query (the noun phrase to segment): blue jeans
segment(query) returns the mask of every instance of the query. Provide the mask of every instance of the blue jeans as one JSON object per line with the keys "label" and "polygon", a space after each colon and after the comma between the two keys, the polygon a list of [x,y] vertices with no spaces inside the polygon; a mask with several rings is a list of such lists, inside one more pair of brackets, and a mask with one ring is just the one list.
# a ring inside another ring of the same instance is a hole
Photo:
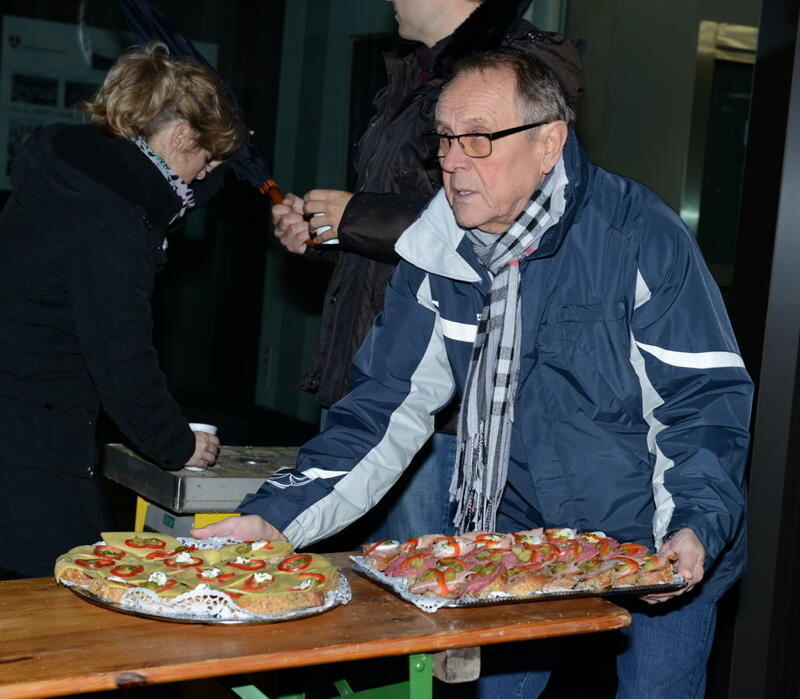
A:
{"label": "blue jeans", "polygon": [[[449,502],[449,489],[454,467],[456,452],[456,435],[435,432],[421,449],[398,481],[372,510],[346,533],[351,536],[345,538],[345,548],[350,548],[348,538],[356,539],[358,543],[368,543],[384,539],[405,540],[418,535],[437,533],[451,535],[455,533],[453,522],[455,504]],[[323,409],[321,423],[324,428],[327,411]]]}
{"label": "blue jeans", "polygon": [[[706,667],[713,642],[716,622],[716,604],[712,602],[677,601],[651,607],[637,601],[628,605],[632,614],[632,625],[620,631],[624,646],[617,656],[618,699],[701,699],[705,694]],[[483,649],[482,677],[477,682],[476,696],[480,699],[536,698],[545,690],[560,644],[557,639]],[[598,643],[608,643],[607,634],[597,636]]]}
{"label": "blue jeans", "polygon": [[449,502],[449,488],[454,466],[456,451],[456,435],[435,432],[416,456],[401,478],[390,490],[372,511],[374,526],[364,534],[364,543],[386,538],[402,541],[421,534],[438,533],[450,535],[455,533],[453,522],[454,504]]}

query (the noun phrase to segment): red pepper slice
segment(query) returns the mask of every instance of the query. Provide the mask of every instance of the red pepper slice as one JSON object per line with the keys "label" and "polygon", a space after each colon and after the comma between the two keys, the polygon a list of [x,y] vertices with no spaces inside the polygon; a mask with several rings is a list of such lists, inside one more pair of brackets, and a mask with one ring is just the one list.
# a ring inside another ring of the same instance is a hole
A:
{"label": "red pepper slice", "polygon": [[176,585],[178,581],[174,579],[170,578],[165,585],[157,589],[155,593],[160,593],[170,589]]}
{"label": "red pepper slice", "polygon": [[616,568],[617,572],[630,573],[637,571],[640,566],[639,561],[628,557],[613,557],[611,561],[617,561]]}
{"label": "red pepper slice", "polygon": [[178,568],[180,569],[201,566],[205,563],[202,558],[195,557],[191,557],[190,561],[183,563],[178,563],[175,559],[175,557],[163,559],[164,565],[174,568]]}
{"label": "red pepper slice", "polygon": [[368,548],[364,550],[364,555],[369,555],[379,547],[385,543],[394,541],[390,539],[382,539],[372,545]]}
{"label": "red pepper slice", "polygon": [[407,540],[402,546],[402,551],[406,552],[414,550],[419,546],[419,540],[416,536]]}
{"label": "red pepper slice", "polygon": [[144,567],[142,565],[122,564],[111,569],[110,574],[120,577],[132,577],[144,571]]}
{"label": "red pepper slice", "polygon": [[119,560],[127,555],[124,550],[110,546],[101,544],[96,546],[93,551],[94,555],[103,558],[111,558]]}
{"label": "red pepper slice", "polygon": [[312,572],[306,573],[300,573],[299,576],[301,578],[310,578],[316,580],[321,583],[326,581],[326,577],[324,574]]}
{"label": "red pepper slice", "polygon": [[278,570],[285,572],[294,572],[301,571],[309,567],[312,561],[312,556],[309,554],[296,554],[285,559],[277,565]]}
{"label": "red pepper slice", "polygon": [[599,556],[604,558],[609,556],[610,554],[614,552],[614,543],[609,539],[601,539],[596,542],[597,552]]}
{"label": "red pepper slice", "polygon": [[450,591],[447,585],[447,581],[443,572],[437,569],[433,569],[436,578],[437,586],[438,590],[442,596],[446,596]]}
{"label": "red pepper slice", "polygon": [[146,555],[146,558],[150,560],[156,560],[168,558],[175,556],[179,552],[175,551],[162,551],[154,551]]}
{"label": "red pepper slice", "polygon": [[247,591],[254,592],[262,591],[263,590],[273,583],[272,579],[266,581],[262,583],[257,583],[255,580],[253,575],[250,575],[245,581],[242,586],[242,589]]}
{"label": "red pepper slice", "polygon": [[[427,557],[428,554],[424,552],[420,552],[409,556],[404,560],[400,564],[400,568],[404,568],[409,567],[416,568],[421,567],[423,559]],[[415,564],[419,561],[419,565]]]}
{"label": "red pepper slice", "polygon": [[436,543],[441,546],[441,545],[450,546],[454,551],[453,556],[459,556],[461,552],[460,542],[454,537],[448,537],[440,540]]}
{"label": "red pepper slice", "polygon": [[77,559],[76,563],[84,567],[95,569],[102,568],[115,565],[116,561],[114,559],[106,558],[93,558],[89,559]]}
{"label": "red pepper slice", "polygon": [[618,550],[617,548],[618,553],[625,557],[633,557],[645,555],[648,553],[649,549],[644,545],[632,543],[624,543],[619,545]]}
{"label": "red pepper slice", "polygon": [[565,539],[558,542],[559,553],[558,556],[559,560],[566,561],[572,560],[578,557],[583,552],[583,545],[576,539]]}
{"label": "red pepper slice", "polygon": [[154,549],[164,549],[166,546],[166,541],[153,537],[141,538],[135,537],[125,541],[125,545],[135,548],[143,549],[147,548]]}
{"label": "red pepper slice", "polygon": [[229,562],[225,564],[228,566],[247,571],[255,571],[263,569],[266,565],[266,561],[258,559],[250,559],[247,563],[243,563]]}

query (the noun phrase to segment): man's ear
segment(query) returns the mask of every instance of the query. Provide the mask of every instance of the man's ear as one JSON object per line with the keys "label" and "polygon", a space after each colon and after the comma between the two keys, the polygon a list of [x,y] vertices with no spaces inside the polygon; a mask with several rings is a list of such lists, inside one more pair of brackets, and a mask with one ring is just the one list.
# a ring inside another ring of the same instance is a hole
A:
{"label": "man's ear", "polygon": [[565,122],[559,120],[543,126],[544,133],[542,137],[544,148],[542,163],[543,174],[549,173],[559,160],[568,136],[568,128]]}

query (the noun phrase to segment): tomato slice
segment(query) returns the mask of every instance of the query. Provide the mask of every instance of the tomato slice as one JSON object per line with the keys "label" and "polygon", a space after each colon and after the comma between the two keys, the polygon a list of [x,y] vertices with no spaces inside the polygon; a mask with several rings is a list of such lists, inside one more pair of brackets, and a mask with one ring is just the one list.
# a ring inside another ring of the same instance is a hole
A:
{"label": "tomato slice", "polygon": [[133,548],[139,548],[143,549],[147,548],[154,549],[164,549],[166,546],[166,541],[153,537],[140,538],[139,536],[125,541],[125,544]]}
{"label": "tomato slice", "polygon": [[229,562],[225,565],[235,568],[247,571],[255,571],[263,569],[266,565],[266,561],[258,559],[250,559],[247,563],[243,563]]}
{"label": "tomato slice", "polygon": [[127,555],[124,550],[110,546],[101,544],[96,546],[93,551],[94,555],[103,558],[110,558],[119,560],[120,559]]}
{"label": "tomato slice", "polygon": [[285,559],[277,565],[278,570],[285,572],[295,572],[304,570],[310,566],[312,561],[312,556],[309,554],[296,554]]}
{"label": "tomato slice", "polygon": [[115,565],[116,561],[114,559],[106,558],[92,558],[90,559],[77,559],[76,563],[84,567],[97,569]]}
{"label": "tomato slice", "polygon": [[142,565],[128,564],[123,564],[115,567],[110,570],[110,574],[120,577],[132,577],[144,571],[144,567]]}

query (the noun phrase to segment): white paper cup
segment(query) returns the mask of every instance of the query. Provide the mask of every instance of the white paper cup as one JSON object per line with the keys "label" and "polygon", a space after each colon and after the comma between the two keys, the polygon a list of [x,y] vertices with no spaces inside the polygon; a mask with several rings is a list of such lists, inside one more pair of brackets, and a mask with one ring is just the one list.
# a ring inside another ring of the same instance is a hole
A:
{"label": "white paper cup", "polygon": [[217,426],[209,424],[201,423],[189,423],[190,429],[194,432],[202,432],[207,433],[212,435],[216,435],[217,431]]}

